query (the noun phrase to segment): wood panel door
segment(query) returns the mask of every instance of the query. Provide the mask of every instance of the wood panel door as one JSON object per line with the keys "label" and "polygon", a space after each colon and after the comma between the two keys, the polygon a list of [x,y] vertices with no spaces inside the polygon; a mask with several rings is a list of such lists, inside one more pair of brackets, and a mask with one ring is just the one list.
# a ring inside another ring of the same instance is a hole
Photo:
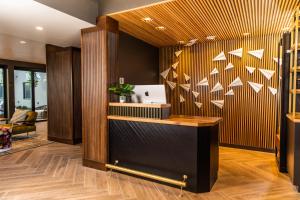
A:
{"label": "wood panel door", "polygon": [[51,49],[56,51],[51,51],[48,47],[47,60],[47,65],[48,87],[48,126],[48,138],[53,140],[64,142],[71,141],[73,137],[73,107],[72,84],[72,63],[71,61],[72,57],[71,50],[69,49],[62,48],[58,50],[58,47],[53,47]]}

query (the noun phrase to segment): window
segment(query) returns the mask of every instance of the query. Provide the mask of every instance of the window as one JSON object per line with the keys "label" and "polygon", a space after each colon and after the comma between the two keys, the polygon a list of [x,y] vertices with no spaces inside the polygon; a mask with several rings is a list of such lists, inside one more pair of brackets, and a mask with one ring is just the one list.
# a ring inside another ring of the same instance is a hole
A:
{"label": "window", "polygon": [[31,94],[32,89],[31,86],[31,82],[23,82],[23,99],[31,99],[32,97],[32,92]]}

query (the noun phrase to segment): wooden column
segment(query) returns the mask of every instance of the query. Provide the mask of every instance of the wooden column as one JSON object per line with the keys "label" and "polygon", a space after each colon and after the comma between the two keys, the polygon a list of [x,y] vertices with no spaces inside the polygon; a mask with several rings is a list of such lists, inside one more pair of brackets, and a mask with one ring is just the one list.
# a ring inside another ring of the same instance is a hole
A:
{"label": "wooden column", "polygon": [[88,28],[81,31],[81,45],[82,49],[81,53],[82,59],[82,76],[82,121],[83,143],[83,165],[94,168],[104,170],[108,159],[108,130],[107,112],[109,97],[108,88],[111,83],[116,82],[118,76],[117,65],[117,54],[119,34],[118,31],[118,22],[107,16],[97,18],[97,27]]}

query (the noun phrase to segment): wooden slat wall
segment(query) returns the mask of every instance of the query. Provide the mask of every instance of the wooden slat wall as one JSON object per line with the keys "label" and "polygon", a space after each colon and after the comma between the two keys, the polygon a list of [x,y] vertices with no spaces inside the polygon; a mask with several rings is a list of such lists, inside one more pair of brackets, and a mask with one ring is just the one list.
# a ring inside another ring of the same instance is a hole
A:
{"label": "wooden slat wall", "polygon": [[105,170],[105,163],[107,162],[108,150],[107,118],[108,103],[109,99],[108,91],[108,87],[110,83],[115,81],[118,76],[115,71],[117,62],[118,28],[118,23],[108,17],[99,18],[97,27],[83,29],[81,34],[82,64],[81,70],[82,74],[81,78],[82,84],[82,121],[83,143],[83,164],[90,167]]}
{"label": "wooden slat wall", "polygon": [[[277,95],[273,96],[269,91],[268,86],[276,88],[278,84],[276,63],[273,61],[273,57],[277,57],[277,47],[280,37],[276,35],[265,36],[235,40],[229,40],[214,42],[197,44],[191,47],[168,47],[160,49],[160,72],[170,67],[172,63],[179,60],[179,65],[176,71],[179,75],[178,80],[172,78],[172,73],[169,74],[167,79],[179,83],[189,83],[184,80],[183,72],[191,76],[192,90],[200,92],[200,96],[196,100],[204,104],[202,108],[198,109],[194,103],[195,99],[191,92],[186,92],[177,86],[172,92],[166,84],[168,101],[172,104],[172,114],[181,114],[207,116],[220,116],[224,118],[221,124],[221,134],[220,139],[221,143],[268,150],[274,149],[274,140],[276,128],[276,107]],[[225,96],[224,94],[229,90],[228,85],[239,75],[244,85],[241,87],[234,87],[235,96]],[[258,68],[276,70],[276,72],[271,80],[267,80],[258,70]],[[248,54],[247,51],[261,49],[265,49],[264,55],[262,61]],[[247,82],[248,81],[264,84],[262,90],[257,94],[250,86]],[[222,51],[226,52],[227,61],[212,62],[212,59]],[[210,93],[210,91],[219,80],[224,88],[223,92]],[[243,57],[241,58],[231,55],[227,52],[243,47]],[[208,78],[210,84],[208,88],[197,86],[195,85],[205,77]],[[224,100],[225,100],[224,108],[221,110],[210,102],[212,100]],[[257,68],[253,74],[249,74],[245,67],[246,65]],[[234,69],[223,71],[229,62],[233,63]],[[210,73],[216,66],[220,73],[210,77]],[[174,52],[180,49],[184,50],[179,58],[175,57]],[[183,103],[179,102],[179,94],[182,94],[187,101]]]}

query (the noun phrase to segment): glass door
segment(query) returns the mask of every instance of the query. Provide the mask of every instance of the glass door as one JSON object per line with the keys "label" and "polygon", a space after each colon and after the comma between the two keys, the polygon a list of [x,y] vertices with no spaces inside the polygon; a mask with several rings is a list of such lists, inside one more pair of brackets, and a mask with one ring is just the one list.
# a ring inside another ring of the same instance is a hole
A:
{"label": "glass door", "polygon": [[5,73],[6,71],[2,66],[0,69],[0,117],[2,118],[6,117],[7,110],[6,95],[6,77]]}
{"label": "glass door", "polygon": [[34,78],[35,82],[34,93],[35,101],[34,99],[35,105],[35,110],[38,114],[38,120],[46,120],[47,118],[47,74],[44,72],[34,72]]}
{"label": "glass door", "polygon": [[32,73],[31,71],[19,70],[14,70],[14,80],[15,100],[15,108],[17,109],[32,110],[33,100],[33,92],[32,81],[33,81],[32,77]]}

